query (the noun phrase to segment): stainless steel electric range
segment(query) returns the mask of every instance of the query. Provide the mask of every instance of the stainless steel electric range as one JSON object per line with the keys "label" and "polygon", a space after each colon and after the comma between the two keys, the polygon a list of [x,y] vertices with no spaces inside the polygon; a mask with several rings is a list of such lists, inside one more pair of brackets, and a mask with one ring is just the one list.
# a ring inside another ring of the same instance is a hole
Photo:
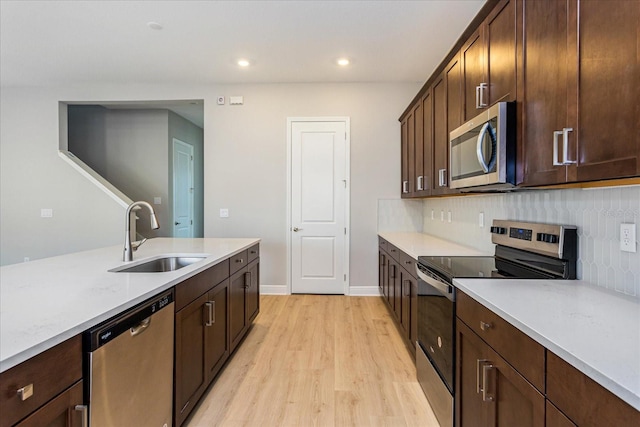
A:
{"label": "stainless steel electric range", "polygon": [[417,265],[418,282],[418,319],[416,357],[418,379],[441,426],[453,426],[454,419],[455,371],[455,311],[456,291],[453,278],[511,278],[534,279],[575,279],[577,259],[577,229],[573,226],[494,220],[491,230],[492,241],[496,246],[494,256],[465,257],[445,256],[419,257]]}

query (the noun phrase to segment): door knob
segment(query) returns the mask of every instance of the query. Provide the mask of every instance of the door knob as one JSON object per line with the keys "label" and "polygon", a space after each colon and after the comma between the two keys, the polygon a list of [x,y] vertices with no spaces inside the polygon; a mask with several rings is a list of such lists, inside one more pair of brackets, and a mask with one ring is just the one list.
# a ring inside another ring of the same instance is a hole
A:
{"label": "door knob", "polygon": [[295,232],[302,231],[303,229],[296,227],[294,227],[293,230]]}

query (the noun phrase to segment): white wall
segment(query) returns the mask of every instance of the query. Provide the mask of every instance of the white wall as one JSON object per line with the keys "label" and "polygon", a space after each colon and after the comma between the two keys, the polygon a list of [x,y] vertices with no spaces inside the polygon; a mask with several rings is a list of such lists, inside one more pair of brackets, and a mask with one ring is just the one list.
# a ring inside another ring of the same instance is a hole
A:
{"label": "white wall", "polygon": [[[400,174],[400,135],[398,117],[419,89],[420,84],[300,84],[236,85],[198,87],[150,86],[103,86],[56,88],[2,88],[0,95],[1,160],[0,204],[2,208],[0,223],[2,264],[20,262],[24,256],[42,257],[120,243],[124,219],[123,209],[58,158],[58,102],[204,99],[205,109],[204,150],[205,237],[253,236],[262,238],[262,285],[284,286],[286,275],[286,118],[290,116],[351,116],[351,286],[377,286],[376,259],[377,199],[397,197],[397,181]],[[243,106],[216,106],[217,95],[243,95],[245,102]],[[54,207],[54,220],[39,219],[40,207]],[[220,207],[230,208],[230,218],[221,220],[217,215]]]}

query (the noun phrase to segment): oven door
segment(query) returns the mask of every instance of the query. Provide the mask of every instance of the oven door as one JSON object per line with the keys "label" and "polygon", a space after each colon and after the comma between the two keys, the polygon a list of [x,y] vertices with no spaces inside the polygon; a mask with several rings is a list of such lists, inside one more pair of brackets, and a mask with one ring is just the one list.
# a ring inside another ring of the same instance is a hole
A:
{"label": "oven door", "polygon": [[426,395],[441,426],[453,426],[454,387],[455,337],[455,288],[432,272],[428,271],[424,266],[417,264],[418,284],[418,303],[417,314],[418,318],[417,333],[416,361],[418,380]]}

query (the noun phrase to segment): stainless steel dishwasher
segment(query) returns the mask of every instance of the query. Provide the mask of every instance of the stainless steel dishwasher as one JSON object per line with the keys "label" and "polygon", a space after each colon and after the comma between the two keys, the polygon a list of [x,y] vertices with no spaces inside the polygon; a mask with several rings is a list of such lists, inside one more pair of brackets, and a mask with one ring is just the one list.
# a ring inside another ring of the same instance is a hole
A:
{"label": "stainless steel dishwasher", "polygon": [[127,312],[100,325],[85,333],[84,340],[86,362],[85,367],[88,379],[85,390],[85,402],[89,407],[89,426],[94,427],[112,426],[123,427],[130,426],[169,427],[172,422],[174,314],[173,291],[169,291],[151,299]]}

